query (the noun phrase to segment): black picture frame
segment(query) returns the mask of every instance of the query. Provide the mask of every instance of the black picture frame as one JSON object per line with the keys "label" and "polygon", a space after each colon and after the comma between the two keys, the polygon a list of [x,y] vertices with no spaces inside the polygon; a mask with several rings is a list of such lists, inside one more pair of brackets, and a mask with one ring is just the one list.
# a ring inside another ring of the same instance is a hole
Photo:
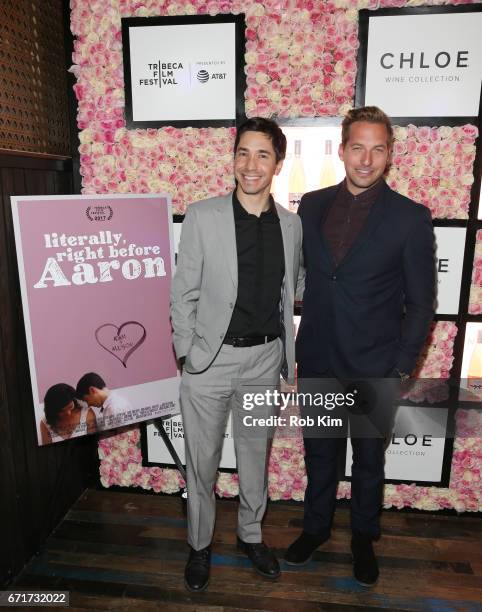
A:
{"label": "black picture frame", "polygon": [[[121,19],[121,27],[123,47],[123,57],[125,92],[125,115],[127,129],[144,129],[170,126],[178,128],[192,127],[196,128],[209,127],[236,127],[246,120],[245,109],[245,102],[246,78],[244,70],[245,44],[245,32],[246,26],[244,13],[236,14],[222,14],[213,16],[205,15],[163,17],[127,17]],[[131,55],[129,29],[135,27],[141,27],[145,28],[161,26],[167,27],[176,25],[205,24],[220,24],[223,23],[235,23],[235,60],[236,64],[235,87],[235,116],[231,119],[220,119],[186,120],[165,120],[161,118],[150,121],[134,121],[133,114],[131,70]]]}
{"label": "black picture frame", "polygon": [[[482,12],[482,4],[468,4],[466,5],[451,5],[418,7],[392,8],[373,10],[364,9],[359,12],[359,28],[358,32],[359,46],[357,57],[357,74],[355,86],[355,96],[354,103],[355,107],[361,107],[365,105],[367,66],[369,19],[386,16],[429,15],[436,14]],[[469,123],[478,125],[478,117],[480,117],[480,108],[482,104],[482,87],[481,85],[479,101],[479,115],[467,116],[405,116],[401,117],[389,115],[393,125],[405,126],[410,124],[428,126],[455,126]]]}

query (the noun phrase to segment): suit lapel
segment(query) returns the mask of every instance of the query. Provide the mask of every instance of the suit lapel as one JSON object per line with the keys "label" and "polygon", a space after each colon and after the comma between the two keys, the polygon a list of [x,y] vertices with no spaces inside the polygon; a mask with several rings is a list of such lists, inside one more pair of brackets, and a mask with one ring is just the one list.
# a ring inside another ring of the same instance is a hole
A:
{"label": "suit lapel", "polygon": [[287,290],[293,290],[293,276],[290,272],[293,268],[294,253],[293,234],[291,215],[286,213],[282,206],[276,203],[276,207],[279,219],[283,242],[285,273],[284,282]]}
{"label": "suit lapel", "polygon": [[216,215],[215,224],[218,239],[223,248],[224,259],[234,286],[237,288],[238,280],[237,263],[236,235],[232,199],[232,194],[225,197],[220,198],[219,202],[215,210]]}
{"label": "suit lapel", "polygon": [[330,207],[335,198],[340,185],[338,185],[336,190],[331,191],[328,196],[323,200],[320,203],[318,211],[318,215],[315,221],[316,230],[316,234],[319,238],[320,244],[320,251],[324,260],[330,269],[334,268],[335,266],[334,260],[328,243],[325,237],[323,227],[324,223]]}

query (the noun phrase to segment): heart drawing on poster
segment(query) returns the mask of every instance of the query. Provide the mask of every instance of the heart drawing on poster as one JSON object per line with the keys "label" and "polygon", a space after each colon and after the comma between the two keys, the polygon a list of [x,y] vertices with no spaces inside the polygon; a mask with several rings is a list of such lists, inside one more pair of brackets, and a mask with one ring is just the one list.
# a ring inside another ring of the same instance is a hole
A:
{"label": "heart drawing on poster", "polygon": [[139,347],[144,341],[147,335],[145,327],[140,323],[136,321],[129,321],[118,326],[114,324],[110,323],[103,324],[95,330],[95,337],[98,344],[122,363],[124,367],[127,367],[127,360]]}

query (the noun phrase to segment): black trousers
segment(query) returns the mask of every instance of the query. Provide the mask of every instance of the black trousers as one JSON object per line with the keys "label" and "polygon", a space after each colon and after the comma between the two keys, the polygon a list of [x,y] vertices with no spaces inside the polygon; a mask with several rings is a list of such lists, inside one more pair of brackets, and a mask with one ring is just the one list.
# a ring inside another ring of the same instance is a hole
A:
{"label": "black trousers", "polygon": [[[360,423],[359,416],[354,416],[348,411],[344,411],[344,426],[350,421],[351,439],[353,453],[351,495],[351,531],[362,533],[376,540],[380,535],[379,518],[383,500],[384,480],[384,464],[386,440],[393,417],[393,403],[385,392],[385,406],[383,412],[385,435],[381,435],[379,427],[373,437]],[[304,503],[304,520],[303,527],[306,532],[329,538],[335,508],[338,474],[339,455],[346,442],[347,426],[343,432],[338,428],[315,429],[306,427],[303,432],[305,451],[305,462],[307,474],[307,486]],[[317,372],[301,364],[298,368],[298,393],[308,391],[312,394],[317,387],[322,391],[346,389],[331,372]],[[301,404],[301,412],[304,417],[309,411]],[[322,379],[330,380],[324,384]]]}

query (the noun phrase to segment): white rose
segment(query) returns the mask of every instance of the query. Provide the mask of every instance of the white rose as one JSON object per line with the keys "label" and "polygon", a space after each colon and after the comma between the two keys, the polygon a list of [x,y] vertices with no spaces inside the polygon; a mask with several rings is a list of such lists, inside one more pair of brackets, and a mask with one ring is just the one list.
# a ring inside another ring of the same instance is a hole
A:
{"label": "white rose", "polygon": [[346,103],[339,107],[339,111],[338,112],[339,116],[343,116],[344,117],[353,107],[351,104],[347,103]]}
{"label": "white rose", "polygon": [[269,78],[267,74],[262,72],[257,72],[255,78],[256,82],[261,85],[267,84],[269,82]]}
{"label": "white rose", "polygon": [[114,136],[114,140],[118,143],[121,139],[127,132],[126,128],[118,128],[115,132]]}
{"label": "white rose", "polygon": [[340,76],[344,74],[344,72],[343,65],[341,61],[337,61],[335,64],[334,69],[335,73]]}
{"label": "white rose", "polygon": [[97,33],[92,31],[90,31],[86,38],[86,42],[91,43],[91,44],[96,43],[99,41],[99,37]]}
{"label": "white rose", "polygon": [[338,80],[334,80],[333,82],[332,80],[331,87],[332,91],[337,92],[339,92],[343,90],[344,88],[344,83]]}
{"label": "white rose", "polygon": [[289,47],[288,52],[290,56],[300,55],[302,53],[302,49],[300,44],[294,43]]}
{"label": "white rose", "polygon": [[473,174],[466,174],[462,176],[460,180],[461,184],[468,186],[473,184],[474,180],[474,178]]}
{"label": "white rose", "polygon": [[268,93],[268,97],[271,101],[275,102],[279,102],[279,101],[281,98],[281,94],[279,90],[270,90]]}
{"label": "white rose", "polygon": [[78,137],[81,144],[83,144],[92,142],[92,129],[88,128],[84,130],[80,132],[79,131]]}
{"label": "white rose", "polygon": [[358,10],[354,9],[350,9],[345,12],[345,19],[350,23],[357,23],[358,21]]}
{"label": "white rose", "polygon": [[253,100],[250,99],[245,101],[245,108],[246,112],[250,112],[254,110],[256,106],[256,102]]}
{"label": "white rose", "polygon": [[442,126],[438,128],[438,130],[439,136],[443,139],[449,138],[451,136],[452,132],[452,128],[451,128],[447,126]]}
{"label": "white rose", "polygon": [[313,100],[317,100],[321,99],[323,92],[323,88],[321,85],[317,85],[312,88],[311,93],[311,97]]}
{"label": "white rose", "polygon": [[167,10],[169,16],[174,16],[180,14],[181,10],[180,11],[181,8],[178,4],[174,3],[168,5]]}
{"label": "white rose", "polygon": [[407,138],[408,133],[406,128],[405,127],[395,126],[393,130],[394,134],[394,139],[397,140],[401,141],[402,140],[406,140]]}
{"label": "white rose", "polygon": [[445,167],[450,167],[454,165],[455,161],[455,156],[452,154],[448,154],[444,156],[443,155],[441,162],[441,166],[447,168]]}
{"label": "white rose", "polygon": [[247,16],[253,16],[260,17],[264,16],[265,13],[265,9],[263,5],[259,3],[254,3],[248,8],[246,12]]}
{"label": "white rose", "polygon": [[158,192],[160,191],[161,181],[156,177],[152,177],[148,179],[147,183],[150,191],[153,192]]}

